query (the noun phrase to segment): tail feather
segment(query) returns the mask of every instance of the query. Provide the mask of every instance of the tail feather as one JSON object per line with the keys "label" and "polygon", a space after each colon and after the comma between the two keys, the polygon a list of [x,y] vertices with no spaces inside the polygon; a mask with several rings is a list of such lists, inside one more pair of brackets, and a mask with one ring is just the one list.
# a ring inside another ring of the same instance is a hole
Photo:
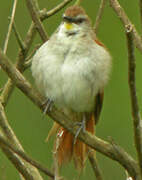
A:
{"label": "tail feather", "polygon": [[56,134],[59,129],[60,129],[60,125],[57,123],[55,121],[51,129],[48,134],[47,139],[46,137],[45,142],[48,142],[51,137]]}
{"label": "tail feather", "polygon": [[69,162],[71,160],[73,149],[72,151],[73,145],[72,146],[73,142],[73,138],[72,133],[71,135],[68,131],[63,128],[61,128],[58,133],[57,136],[57,138],[55,144],[56,148],[55,146],[56,150],[55,151],[57,154],[57,158],[59,166],[60,166],[65,163]]}
{"label": "tail feather", "polygon": [[[59,167],[60,166],[68,162],[72,159],[74,160],[76,168],[79,170],[81,170],[84,166],[85,161],[88,153],[88,149],[87,145],[82,142],[81,141],[77,139],[75,145],[74,142],[74,136],[65,129],[61,127],[58,132],[57,137],[55,143],[55,151],[57,155],[57,159]],[[92,115],[88,120],[86,123],[86,130],[91,133],[94,134],[94,124],[95,126],[94,116]]]}
{"label": "tail feather", "polygon": [[74,149],[73,154],[74,152],[73,159],[75,163],[76,168],[80,171],[84,166],[84,164],[86,159],[86,155],[87,149],[86,145],[79,140],[77,140],[75,146],[74,144]]}

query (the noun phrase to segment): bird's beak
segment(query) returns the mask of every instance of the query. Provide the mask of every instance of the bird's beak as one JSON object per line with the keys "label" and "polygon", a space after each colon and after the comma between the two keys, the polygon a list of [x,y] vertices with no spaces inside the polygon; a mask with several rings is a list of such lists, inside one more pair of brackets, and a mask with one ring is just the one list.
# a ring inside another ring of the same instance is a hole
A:
{"label": "bird's beak", "polygon": [[73,29],[73,25],[74,24],[70,23],[65,22],[64,25],[67,30],[72,30]]}

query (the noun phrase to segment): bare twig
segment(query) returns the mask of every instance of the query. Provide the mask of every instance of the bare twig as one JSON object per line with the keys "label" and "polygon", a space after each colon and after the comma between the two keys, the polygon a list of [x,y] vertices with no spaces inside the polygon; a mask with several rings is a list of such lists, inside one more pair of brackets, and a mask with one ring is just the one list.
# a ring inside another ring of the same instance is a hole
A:
{"label": "bare twig", "polygon": [[124,26],[124,28],[128,27],[130,25],[132,28],[132,32],[134,40],[134,42],[136,46],[139,50],[142,54],[142,42],[141,38],[138,33],[135,27],[131,22],[127,16],[125,12],[121,6],[120,5],[118,1],[116,0],[110,0],[110,4],[120,19]]}
{"label": "bare twig", "polygon": [[82,1],[83,0],[76,0],[75,5],[80,5]]}
{"label": "bare twig", "polygon": [[54,175],[46,168],[38,162],[29,157],[26,153],[16,148],[5,139],[7,138],[4,138],[4,136],[0,134],[0,146],[1,144],[3,148],[4,145],[4,147],[6,146],[7,148],[11,150],[18,155],[23,159],[29,163],[34,166],[47,175],[52,178],[54,178]]}
{"label": "bare twig", "polygon": [[8,43],[10,35],[12,28],[12,27],[14,20],[15,12],[16,10],[17,0],[14,0],[12,11],[11,18],[8,29],[8,31],[5,41],[3,51],[5,55],[7,50],[8,44]]}
{"label": "bare twig", "polygon": [[[34,23],[32,23],[28,31],[24,42],[23,43],[25,46],[24,55],[22,50],[19,51],[18,58],[16,63],[16,67],[21,71],[19,72],[23,72],[24,68],[24,66],[23,66],[25,62],[26,58],[27,55],[29,50],[34,38],[36,33],[36,29],[35,28]],[[12,81],[10,80],[12,79],[8,79],[7,83],[5,85],[0,98],[1,102],[4,105],[2,106],[6,106],[7,102],[8,102],[9,98],[11,95],[13,91],[14,87],[14,85]]]}
{"label": "bare twig", "polygon": [[133,121],[134,129],[135,144],[138,156],[138,158],[141,174],[142,176],[142,120],[141,120],[139,108],[138,101],[136,93],[136,88],[135,71],[135,60],[134,49],[133,38],[132,27],[130,26],[128,26],[126,32],[127,41],[128,51],[128,79],[130,91],[131,106],[132,112]]}
{"label": "bare twig", "polygon": [[104,10],[107,0],[101,0],[100,6],[96,17],[94,28],[95,33],[97,34],[99,25],[103,14]]}
{"label": "bare twig", "polygon": [[95,152],[94,151],[90,151],[89,154],[89,160],[91,164],[91,165],[96,177],[96,180],[103,180],[101,169],[99,167],[97,160],[95,156]]}
{"label": "bare twig", "polygon": [[[32,166],[24,161],[20,158],[19,158],[8,149],[4,147],[2,149],[3,151],[11,161],[14,165],[19,171],[23,176],[25,179],[34,180],[42,180],[42,178],[36,169]],[[16,148],[21,151],[24,151],[21,145],[15,135],[8,122],[5,114],[4,109],[1,103],[0,104],[0,126],[2,130],[3,133],[9,142]]]}
{"label": "bare twig", "polygon": [[[113,148],[115,147],[111,144],[95,136],[93,136],[86,132],[81,132],[78,137],[81,140],[90,147],[98,151],[112,159],[118,162],[127,170],[130,175],[130,176],[134,178],[134,180],[140,180],[138,166],[134,159],[119,146],[117,144],[115,148]],[[43,104],[44,98],[41,97],[32,87],[26,80],[22,75],[12,64],[9,60],[3,53],[0,49],[0,64],[3,69],[13,81],[18,88],[27,96],[31,99],[33,103],[37,105],[40,109],[44,110]],[[54,107],[53,106],[53,111],[48,113],[48,115],[58,123],[65,128],[70,132],[75,135],[78,127],[74,127],[73,124],[72,117],[68,117]]]}
{"label": "bare twig", "polygon": [[41,20],[43,20],[55,14],[63,8],[73,0],[65,0],[62,2],[54,8],[48,11],[49,12],[42,11],[40,12],[40,16]]}
{"label": "bare twig", "polygon": [[15,36],[19,45],[19,46],[23,52],[23,55],[25,50],[25,46],[24,42],[23,42],[21,37],[18,31],[17,30],[14,20],[13,23],[13,27],[12,25],[15,35]]}
{"label": "bare twig", "polygon": [[36,4],[35,6],[35,1],[31,0],[26,0],[27,7],[34,23],[35,23],[35,25],[44,43],[45,42],[46,42],[48,38],[47,39],[47,34],[45,30],[44,29],[43,24],[41,22],[40,17],[38,12],[40,11],[38,10]]}

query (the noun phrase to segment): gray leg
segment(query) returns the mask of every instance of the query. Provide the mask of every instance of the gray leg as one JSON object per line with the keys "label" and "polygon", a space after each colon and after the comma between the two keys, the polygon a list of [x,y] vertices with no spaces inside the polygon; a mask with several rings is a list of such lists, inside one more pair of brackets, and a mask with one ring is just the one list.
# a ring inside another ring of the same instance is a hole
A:
{"label": "gray leg", "polygon": [[47,112],[51,112],[52,111],[53,101],[51,99],[47,99],[43,104],[45,107],[44,111],[43,112],[44,116]]}
{"label": "gray leg", "polygon": [[76,140],[78,136],[82,129],[83,132],[85,132],[86,126],[86,117],[84,112],[83,117],[83,118],[81,122],[76,123],[79,127],[74,137],[74,145],[76,142]]}

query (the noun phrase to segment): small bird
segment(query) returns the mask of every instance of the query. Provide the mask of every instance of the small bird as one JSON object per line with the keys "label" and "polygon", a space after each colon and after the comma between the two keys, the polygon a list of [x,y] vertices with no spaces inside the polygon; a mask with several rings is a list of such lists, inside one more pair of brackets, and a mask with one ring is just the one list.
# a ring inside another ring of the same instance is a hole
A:
{"label": "small bird", "polygon": [[[62,22],[47,42],[44,43],[37,51],[33,58],[32,65],[32,73],[38,88],[45,97],[50,99],[50,102],[54,102],[55,106],[60,109],[69,116],[73,115],[75,123],[79,123],[90,133],[94,134],[94,127],[98,120],[102,105],[104,88],[109,79],[109,76],[111,68],[111,57],[108,51],[104,46],[97,38],[92,27],[90,20],[84,9],[79,6],[75,5],[67,8],[62,18]],[[77,168],[81,170],[84,166],[88,151],[88,147],[78,139],[74,140],[73,135],[55,122],[49,136],[56,131],[57,135],[55,142],[55,146],[57,162],[59,167],[63,164],[73,159]]]}

